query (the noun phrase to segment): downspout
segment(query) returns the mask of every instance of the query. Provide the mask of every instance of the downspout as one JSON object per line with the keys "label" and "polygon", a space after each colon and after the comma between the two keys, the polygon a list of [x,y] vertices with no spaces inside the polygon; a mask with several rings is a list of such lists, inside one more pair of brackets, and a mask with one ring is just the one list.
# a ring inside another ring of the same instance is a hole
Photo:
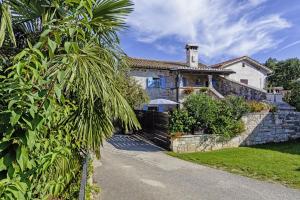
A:
{"label": "downspout", "polygon": [[[175,79],[176,87],[175,85],[176,89],[176,101],[179,103],[179,84],[180,76],[180,72],[177,71],[176,80]],[[177,109],[181,108],[180,107],[180,106],[181,105],[177,104]]]}

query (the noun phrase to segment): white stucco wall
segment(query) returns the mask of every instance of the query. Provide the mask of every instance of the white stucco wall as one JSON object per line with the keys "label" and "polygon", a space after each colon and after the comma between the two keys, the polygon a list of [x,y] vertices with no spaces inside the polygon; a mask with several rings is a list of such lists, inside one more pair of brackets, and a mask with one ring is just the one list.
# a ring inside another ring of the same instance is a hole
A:
{"label": "white stucco wall", "polygon": [[245,62],[244,61],[245,65],[243,68],[243,61],[236,63],[226,67],[226,69],[230,69],[236,72],[235,74],[232,74],[227,77],[231,79],[240,82],[241,79],[247,79],[248,81],[248,85],[261,89],[264,89],[265,87],[267,75],[267,73],[260,69],[254,66],[249,63]]}

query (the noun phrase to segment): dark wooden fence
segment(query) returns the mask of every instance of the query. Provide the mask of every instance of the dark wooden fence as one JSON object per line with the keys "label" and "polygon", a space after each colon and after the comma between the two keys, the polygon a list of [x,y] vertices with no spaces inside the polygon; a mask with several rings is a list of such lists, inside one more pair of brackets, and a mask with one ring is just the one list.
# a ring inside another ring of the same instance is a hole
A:
{"label": "dark wooden fence", "polygon": [[169,127],[169,114],[167,113],[158,112],[154,111],[135,111],[139,121],[142,127],[142,131],[140,131],[137,133],[159,146],[165,149],[169,150],[170,148],[170,139],[168,127]]}

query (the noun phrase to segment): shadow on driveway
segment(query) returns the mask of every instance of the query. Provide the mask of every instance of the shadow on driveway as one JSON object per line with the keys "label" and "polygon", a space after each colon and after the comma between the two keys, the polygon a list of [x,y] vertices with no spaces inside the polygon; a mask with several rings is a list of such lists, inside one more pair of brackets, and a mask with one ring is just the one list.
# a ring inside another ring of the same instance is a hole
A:
{"label": "shadow on driveway", "polygon": [[153,145],[142,140],[136,136],[135,135],[131,135],[115,134],[113,137],[108,140],[108,144],[109,143],[115,147],[116,149],[130,151],[134,151],[153,152],[162,151],[161,149]]}

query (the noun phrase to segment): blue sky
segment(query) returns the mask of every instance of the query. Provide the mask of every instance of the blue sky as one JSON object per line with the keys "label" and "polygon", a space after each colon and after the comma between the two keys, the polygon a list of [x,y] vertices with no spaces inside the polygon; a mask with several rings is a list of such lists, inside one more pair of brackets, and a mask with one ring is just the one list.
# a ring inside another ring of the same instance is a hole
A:
{"label": "blue sky", "polygon": [[122,47],[128,56],[153,59],[183,61],[185,60],[185,52],[184,47],[186,43],[195,43],[199,45],[199,53],[200,61],[206,64],[213,64],[231,58],[247,55],[262,62],[271,57],[279,59],[284,59],[294,57],[300,57],[300,0],[133,0],[135,11],[128,17],[127,21],[128,29],[120,33]]}

